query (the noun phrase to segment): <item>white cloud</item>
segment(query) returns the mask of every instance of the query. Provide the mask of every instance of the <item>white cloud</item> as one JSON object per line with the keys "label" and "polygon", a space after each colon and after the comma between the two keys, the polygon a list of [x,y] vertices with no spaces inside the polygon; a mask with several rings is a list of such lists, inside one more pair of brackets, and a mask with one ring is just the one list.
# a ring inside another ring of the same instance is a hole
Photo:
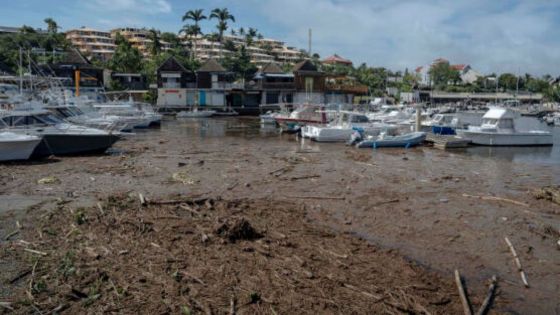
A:
{"label": "white cloud", "polygon": [[438,57],[444,57],[455,63],[467,63],[484,72],[530,72],[538,74],[548,73],[559,74],[554,67],[560,55],[560,43],[556,31],[560,26],[560,3],[542,0],[524,1],[503,1],[469,0],[461,1],[435,0],[428,1],[392,0],[369,1],[365,0],[252,0],[260,12],[268,18],[270,23],[278,26],[286,32],[285,38],[291,39],[301,47],[307,47],[307,28],[313,28],[313,50],[325,56],[336,52],[357,62],[397,69],[411,68],[428,63]]}
{"label": "white cloud", "polygon": [[150,14],[170,13],[172,8],[172,7],[168,0],[90,0],[85,2],[89,9],[100,11],[120,11],[125,15],[132,12]]}

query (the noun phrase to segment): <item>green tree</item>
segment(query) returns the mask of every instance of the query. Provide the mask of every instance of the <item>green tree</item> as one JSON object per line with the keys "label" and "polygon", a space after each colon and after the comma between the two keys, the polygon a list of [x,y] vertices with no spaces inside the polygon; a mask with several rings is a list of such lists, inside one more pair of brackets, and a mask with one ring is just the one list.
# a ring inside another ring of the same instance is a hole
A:
{"label": "green tree", "polygon": [[49,17],[49,18],[44,19],[44,23],[48,24],[47,25],[47,29],[48,33],[55,34],[58,32],[59,27],[57,23],[53,19]]}
{"label": "green tree", "polygon": [[226,40],[223,45],[224,49],[229,50],[227,51],[232,51],[232,52],[236,51],[236,47],[233,41],[230,40]]}
{"label": "green tree", "polygon": [[142,56],[139,50],[135,48],[119,33],[117,33],[115,40],[116,47],[115,52],[112,58],[108,63],[108,67],[113,71],[122,72],[136,73],[140,71],[142,67]]}
{"label": "green tree", "polygon": [[429,71],[430,79],[435,86],[439,89],[444,89],[450,83],[456,84],[461,81],[459,72],[455,69],[450,66],[449,62],[440,62],[431,66]]}
{"label": "green tree", "polygon": [[20,33],[25,34],[32,34],[36,33],[35,29],[31,27],[26,25],[22,25],[19,30]]}
{"label": "green tree", "polygon": [[192,53],[191,55],[192,59],[196,59],[196,39],[198,35],[203,35],[200,26],[200,22],[208,18],[207,17],[202,9],[197,9],[195,10],[190,10],[186,12],[182,18],[183,22],[188,20],[193,21],[194,25],[185,25],[181,31],[185,33],[189,39],[190,42],[193,47]]}
{"label": "green tree", "polygon": [[165,32],[160,35],[161,40],[166,42],[170,44],[171,49],[183,48],[181,47],[183,46],[180,39],[176,34],[169,32]]}
{"label": "green tree", "polygon": [[247,46],[252,46],[254,42],[254,38],[258,35],[258,33],[257,29],[250,27],[252,28],[249,28],[245,36],[245,38]]}
{"label": "green tree", "polygon": [[240,46],[236,53],[232,57],[226,56],[222,63],[227,70],[235,73],[237,77],[246,80],[250,80],[254,75],[258,69],[251,61],[251,58],[246,49],[245,46]]}
{"label": "green tree", "polygon": [[218,24],[216,26],[219,35],[218,40],[221,44],[223,38],[223,34],[228,28],[228,26],[227,22],[231,20],[233,22],[235,22],[235,17],[231,14],[230,13],[226,7],[222,9],[217,8],[213,10],[212,11],[210,15],[210,19],[216,19],[218,20]]}
{"label": "green tree", "polygon": [[518,78],[518,77],[513,74],[509,73],[502,73],[498,78],[498,83],[499,87],[507,91],[508,90],[515,90],[517,86]]}
{"label": "green tree", "polygon": [[148,38],[150,41],[149,48],[151,56],[154,57],[158,55],[161,51],[162,49],[162,45],[160,40],[160,36],[158,31],[152,28],[153,29],[150,29],[148,34]]}

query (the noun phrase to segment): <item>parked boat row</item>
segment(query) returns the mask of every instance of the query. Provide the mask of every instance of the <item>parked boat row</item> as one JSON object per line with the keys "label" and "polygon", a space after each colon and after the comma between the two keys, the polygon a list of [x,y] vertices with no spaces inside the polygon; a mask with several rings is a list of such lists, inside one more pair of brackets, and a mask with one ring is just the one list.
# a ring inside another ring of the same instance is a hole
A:
{"label": "parked boat row", "polygon": [[[422,143],[426,138],[426,132],[441,135],[457,135],[458,139],[469,141],[475,145],[500,146],[548,146],[553,145],[553,138],[551,132],[543,130],[524,129],[518,126],[518,120],[522,117],[517,111],[502,107],[490,107],[486,113],[475,112],[434,114],[431,116],[425,111],[416,115],[414,107],[404,108],[393,106],[382,106],[380,110],[376,112],[339,111],[323,110],[315,105],[315,110],[310,110],[313,106],[308,105],[297,108],[292,113],[279,113],[269,112],[260,116],[262,124],[274,124],[281,127],[284,132],[286,127],[292,131],[299,131],[301,136],[319,142],[347,142],[353,144],[360,148],[397,147],[411,147]],[[425,119],[417,124],[418,117]],[[308,117],[302,117],[301,113],[307,113]]]}

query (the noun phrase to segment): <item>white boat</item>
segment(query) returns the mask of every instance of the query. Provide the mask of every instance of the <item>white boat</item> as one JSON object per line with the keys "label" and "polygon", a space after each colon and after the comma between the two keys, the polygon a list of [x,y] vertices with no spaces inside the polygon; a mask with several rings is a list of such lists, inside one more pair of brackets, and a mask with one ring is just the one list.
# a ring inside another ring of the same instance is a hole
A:
{"label": "white boat", "polygon": [[422,132],[413,132],[406,134],[393,136],[389,136],[383,133],[377,137],[371,137],[358,143],[355,147],[362,148],[368,148],[391,147],[403,147],[407,148],[421,144],[426,138],[426,133]]}
{"label": "white boat", "polygon": [[0,129],[10,132],[15,131],[19,134],[35,136],[40,136],[42,140],[32,153],[32,157],[42,157],[52,155],[70,155],[100,152],[104,152],[116,142],[120,137],[120,133],[115,133],[93,128],[84,127],[64,122],[48,111],[44,110],[16,110],[14,111],[0,111]]}
{"label": "white boat", "polygon": [[41,138],[36,136],[30,135],[19,134],[11,132],[0,132],[0,161],[25,160],[29,159],[34,150],[41,141]]}
{"label": "white boat", "polygon": [[217,111],[209,110],[199,110],[195,108],[191,111],[182,111],[178,113],[177,113],[176,117],[179,118],[205,118],[213,116],[216,112]]}
{"label": "white boat", "polygon": [[398,126],[381,123],[375,123],[370,121],[367,116],[361,113],[342,111],[340,111],[338,117],[334,122],[325,126],[307,125],[302,128],[302,136],[320,142],[344,142],[349,140],[353,132],[358,131],[365,136],[376,136],[382,132],[386,132],[390,134],[396,134]]}
{"label": "white boat", "polygon": [[260,115],[260,123],[264,125],[277,125],[275,117],[280,114],[278,113],[269,111],[269,112]]}
{"label": "white boat", "polygon": [[491,109],[482,117],[482,125],[474,127],[470,125],[468,129],[456,129],[458,137],[465,139],[471,140],[473,144],[493,146],[542,146],[553,145],[553,138],[551,133],[547,131],[537,130],[522,131],[517,129],[515,123],[520,115],[516,112],[509,109],[496,107]]}

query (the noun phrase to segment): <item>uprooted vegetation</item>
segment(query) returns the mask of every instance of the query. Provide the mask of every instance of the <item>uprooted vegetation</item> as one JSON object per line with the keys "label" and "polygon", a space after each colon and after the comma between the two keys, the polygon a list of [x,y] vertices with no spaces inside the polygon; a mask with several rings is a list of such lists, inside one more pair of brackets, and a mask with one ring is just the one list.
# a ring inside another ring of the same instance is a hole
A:
{"label": "uprooted vegetation", "polygon": [[143,206],[137,197],[118,195],[110,198],[96,207],[75,209],[65,206],[53,211],[30,217],[18,240],[11,240],[0,252],[1,260],[12,260],[21,266],[20,272],[9,277],[11,300],[6,306],[21,314],[37,312],[47,313],[200,314],[305,314],[331,313],[352,314],[393,313],[427,314],[454,314],[460,312],[460,303],[452,282],[438,277],[390,252],[380,250],[353,236],[336,234],[305,221],[305,207],[291,203],[279,203],[268,200],[177,199],[165,201],[147,201]]}

